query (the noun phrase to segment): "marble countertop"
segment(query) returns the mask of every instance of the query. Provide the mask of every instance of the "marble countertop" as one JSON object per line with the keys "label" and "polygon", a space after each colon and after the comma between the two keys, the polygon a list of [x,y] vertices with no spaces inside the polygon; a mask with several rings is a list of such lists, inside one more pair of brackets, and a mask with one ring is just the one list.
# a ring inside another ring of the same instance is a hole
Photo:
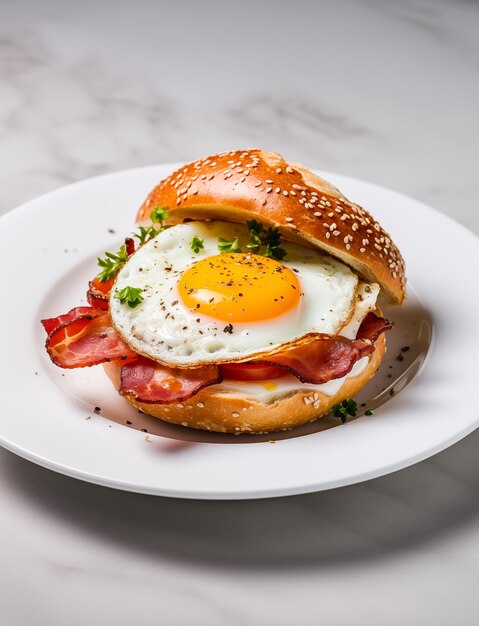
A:
{"label": "marble countertop", "polygon": [[[475,1],[379,0],[223,2],[216,0],[66,2],[17,0],[0,6],[0,213],[63,184],[106,172],[154,163],[187,160],[227,148],[256,146],[281,152],[290,160],[375,182],[421,199],[479,233],[478,192],[479,6]],[[230,502],[184,501],[117,492],[66,478],[0,450],[0,554],[0,622],[8,626],[82,624],[254,625],[467,625],[477,622],[475,596],[479,573],[479,431],[421,464],[382,478],[328,492],[270,500]]]}

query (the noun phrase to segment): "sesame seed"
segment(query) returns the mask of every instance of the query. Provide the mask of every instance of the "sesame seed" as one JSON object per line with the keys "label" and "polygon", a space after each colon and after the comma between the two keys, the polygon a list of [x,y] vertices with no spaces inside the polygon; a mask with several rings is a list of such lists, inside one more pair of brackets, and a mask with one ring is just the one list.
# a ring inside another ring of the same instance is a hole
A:
{"label": "sesame seed", "polygon": [[290,217],[286,217],[285,220],[285,221],[290,222],[294,221],[294,218]]}
{"label": "sesame seed", "polygon": [[277,188],[276,186],[275,193],[279,194],[281,190],[278,186]]}
{"label": "sesame seed", "polygon": [[355,221],[352,225],[352,229],[353,231],[357,231],[358,229],[359,228],[357,223]]}
{"label": "sesame seed", "polygon": [[315,211],[314,214],[314,216],[319,217],[323,216],[322,215],[319,211]]}
{"label": "sesame seed", "polygon": [[295,191],[294,190],[290,190],[290,195],[295,196],[297,195]]}
{"label": "sesame seed", "polygon": [[272,192],[272,187],[268,187],[266,190],[266,193],[268,193]]}
{"label": "sesame seed", "polygon": [[268,184],[273,184],[273,180],[267,179],[265,182]]}
{"label": "sesame seed", "polygon": [[262,184],[261,182],[257,182],[254,186],[256,187],[260,187]]}
{"label": "sesame seed", "polygon": [[334,236],[338,236],[340,233],[340,231],[338,230],[334,230],[333,233]]}
{"label": "sesame seed", "polygon": [[236,412],[233,412],[232,415],[232,417],[236,417],[235,418],[239,417],[240,414]]}
{"label": "sesame seed", "polygon": [[287,190],[284,190],[283,193],[284,196],[288,196],[289,195]]}
{"label": "sesame seed", "polygon": [[326,238],[329,239],[330,237],[330,232],[328,232],[330,231],[326,232]]}
{"label": "sesame seed", "polygon": [[286,172],[291,174],[294,173],[294,170],[289,166],[286,167]]}
{"label": "sesame seed", "polygon": [[364,253],[365,252],[365,248],[363,247],[361,248],[360,249],[360,253]]}
{"label": "sesame seed", "polygon": [[299,185],[295,183],[295,184],[292,185],[293,189],[300,190],[303,188]]}
{"label": "sesame seed", "polygon": [[281,174],[282,172],[282,170],[279,166],[276,170],[276,173]]}
{"label": "sesame seed", "polygon": [[205,403],[199,402],[197,404],[198,409],[199,408],[204,408],[205,405],[203,404]]}

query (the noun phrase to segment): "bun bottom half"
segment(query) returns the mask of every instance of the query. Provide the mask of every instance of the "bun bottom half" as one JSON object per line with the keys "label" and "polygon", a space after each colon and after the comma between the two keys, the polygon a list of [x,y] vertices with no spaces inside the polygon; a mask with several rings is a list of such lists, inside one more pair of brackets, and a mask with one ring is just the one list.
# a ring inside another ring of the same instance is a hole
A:
{"label": "bun bottom half", "polygon": [[[235,433],[262,434],[273,431],[290,429],[319,418],[329,413],[334,405],[343,400],[351,398],[361,390],[374,375],[381,362],[386,350],[386,343],[384,334],[375,342],[375,350],[370,357],[367,367],[358,375],[346,379],[336,395],[330,396],[318,391],[309,390],[292,392],[282,398],[270,403],[263,403],[241,394],[236,395],[217,391],[216,385],[204,388],[193,397],[181,402],[169,404],[153,404],[139,402],[129,397],[125,397],[126,401],[143,412],[168,422],[198,429],[227,433]],[[112,362],[104,364],[104,369],[118,391],[120,384],[121,362]]]}

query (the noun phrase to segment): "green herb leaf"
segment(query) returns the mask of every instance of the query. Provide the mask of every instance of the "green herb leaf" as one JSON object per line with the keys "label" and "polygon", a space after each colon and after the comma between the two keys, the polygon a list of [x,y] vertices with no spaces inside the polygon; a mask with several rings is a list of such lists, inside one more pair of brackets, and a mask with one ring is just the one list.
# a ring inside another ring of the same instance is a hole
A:
{"label": "green herb leaf", "polygon": [[246,222],[247,227],[249,232],[251,233],[253,232],[258,235],[263,231],[263,225],[257,221],[253,219]]}
{"label": "green herb leaf", "polygon": [[139,226],[139,233],[133,233],[133,236],[137,238],[139,242],[139,245],[142,245],[153,238],[157,235],[159,231],[153,226],[143,227],[145,226]]}
{"label": "green herb leaf", "polygon": [[244,246],[256,254],[261,254],[261,247],[265,246],[263,253],[264,256],[273,258],[277,260],[281,260],[285,257],[287,253],[285,249],[279,247],[281,242],[281,235],[278,228],[269,227],[266,231],[263,225],[255,220],[249,220],[246,223],[250,236],[250,241]]}
{"label": "green herb leaf", "polygon": [[254,234],[255,235],[251,235],[250,241],[245,245],[245,247],[255,254],[259,252],[261,244],[261,241],[258,235]]}
{"label": "green herb leaf", "polygon": [[150,213],[150,218],[153,224],[157,224],[156,223],[160,224],[161,228],[163,227],[163,222],[169,217],[169,213],[167,207],[160,207],[156,206]]}
{"label": "green herb leaf", "polygon": [[238,237],[236,237],[232,240],[229,241],[221,237],[218,240],[218,248],[221,253],[242,252],[239,246]]}
{"label": "green herb leaf", "polygon": [[366,415],[368,416],[373,415],[373,410],[371,409],[366,409],[365,414]]}
{"label": "green herb leaf", "polygon": [[190,246],[193,251],[197,254],[198,254],[200,250],[204,248],[204,240],[194,235],[190,243]]}
{"label": "green herb leaf", "polygon": [[128,260],[128,256],[125,245],[122,245],[120,249],[116,254],[108,252],[105,252],[105,259],[98,258],[98,266],[103,269],[101,271],[97,276],[102,283],[115,277],[118,272]]}
{"label": "green herb leaf", "polygon": [[281,236],[278,228],[272,228],[270,227],[262,237],[262,241],[265,245],[269,244],[272,248],[280,245],[281,241]]}
{"label": "green herb leaf", "polygon": [[346,422],[348,415],[354,417],[357,415],[357,404],[353,399],[348,399],[341,401],[343,402],[334,405],[332,409],[333,416],[340,418],[343,424]]}
{"label": "green herb leaf", "polygon": [[117,299],[119,299],[122,304],[127,304],[130,308],[134,308],[138,306],[138,305],[145,300],[141,294],[142,289],[129,286],[127,286],[121,290],[116,290],[113,296]]}
{"label": "green herb leaf", "polygon": [[273,247],[269,244],[268,244],[265,249],[264,256],[272,257],[273,258],[280,261],[286,256],[287,252],[284,248],[279,247],[275,246]]}

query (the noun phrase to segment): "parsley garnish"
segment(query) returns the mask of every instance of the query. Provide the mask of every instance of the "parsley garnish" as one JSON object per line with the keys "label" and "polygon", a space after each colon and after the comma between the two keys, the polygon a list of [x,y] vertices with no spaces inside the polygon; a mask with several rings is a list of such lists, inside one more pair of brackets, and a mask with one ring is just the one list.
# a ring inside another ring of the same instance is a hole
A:
{"label": "parsley garnish", "polygon": [[251,220],[246,222],[247,227],[250,235],[250,240],[246,245],[246,247],[256,254],[261,254],[261,247],[266,246],[262,254],[267,257],[271,257],[277,260],[281,260],[285,257],[287,253],[285,249],[280,247],[281,241],[281,235],[278,228],[269,227],[266,231],[263,225],[255,220]]}
{"label": "parsley garnish", "polygon": [[127,304],[130,308],[134,308],[140,304],[144,299],[142,295],[141,296],[142,289],[129,286],[127,286],[121,290],[116,290],[113,296],[117,299],[119,299],[122,304]]}
{"label": "parsley garnish", "polygon": [[[156,206],[150,213],[150,218],[152,225],[145,227],[140,225],[138,231],[132,235],[137,238],[140,246],[147,242],[156,236],[156,235],[164,230],[163,222],[169,217],[169,213],[166,207],[160,207]],[[155,224],[159,224],[159,227],[156,227]]]}
{"label": "parsley garnish", "polygon": [[128,260],[128,256],[125,245],[122,245],[116,254],[108,252],[105,252],[105,259],[98,258],[98,266],[103,269],[98,275],[100,282],[104,282],[115,277],[118,272]]}
{"label": "parsley garnish", "polygon": [[160,228],[163,229],[163,222],[169,217],[169,213],[167,207],[160,207],[156,206],[150,213],[150,218],[153,224],[160,224]]}
{"label": "parsley garnish", "polygon": [[348,399],[349,400],[344,400],[340,403],[334,405],[332,409],[333,416],[340,418],[343,424],[346,422],[348,415],[355,417],[357,413],[357,404],[354,400]]}
{"label": "parsley garnish", "polygon": [[372,409],[368,409],[365,411],[365,415],[368,416],[373,415],[373,411]]}
{"label": "parsley garnish", "polygon": [[229,241],[221,237],[218,240],[218,248],[221,253],[238,252],[242,252],[239,246],[238,237],[236,237],[232,240]]}
{"label": "parsley garnish", "polygon": [[139,226],[139,233],[133,233],[133,236],[137,238],[140,246],[156,236],[159,231],[153,226],[143,227],[145,226]]}
{"label": "parsley garnish", "polygon": [[191,248],[195,253],[199,253],[200,250],[204,248],[204,240],[194,235],[190,243]]}

